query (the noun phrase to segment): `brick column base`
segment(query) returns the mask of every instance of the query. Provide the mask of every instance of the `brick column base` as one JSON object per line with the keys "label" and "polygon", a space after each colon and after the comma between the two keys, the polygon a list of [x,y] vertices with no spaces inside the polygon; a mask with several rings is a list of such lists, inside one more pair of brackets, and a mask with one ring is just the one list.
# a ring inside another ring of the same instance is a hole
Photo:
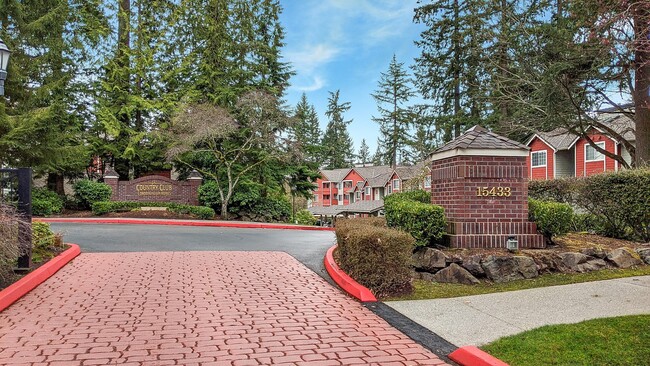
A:
{"label": "brick column base", "polygon": [[445,244],[453,248],[507,248],[506,242],[509,237],[515,237],[518,241],[519,248],[545,248],[545,238],[537,232],[535,223],[529,222],[449,222],[445,239]]}

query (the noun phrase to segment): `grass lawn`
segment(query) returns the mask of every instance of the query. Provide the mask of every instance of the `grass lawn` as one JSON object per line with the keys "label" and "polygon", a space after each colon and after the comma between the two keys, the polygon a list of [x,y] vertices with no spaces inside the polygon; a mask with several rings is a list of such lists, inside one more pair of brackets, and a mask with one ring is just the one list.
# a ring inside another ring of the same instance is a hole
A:
{"label": "grass lawn", "polygon": [[580,365],[591,366],[637,366],[650,365],[650,315],[641,315],[591,320],[575,324],[546,326],[516,335],[503,338],[483,347],[485,351],[513,366],[565,365],[576,366]]}
{"label": "grass lawn", "polygon": [[415,300],[426,299],[445,298],[511,291],[568,284],[637,276],[650,275],[650,266],[643,266],[635,269],[610,269],[591,272],[587,273],[569,274],[548,274],[533,279],[513,281],[506,283],[483,283],[475,285],[446,284],[420,280],[414,281],[414,290],[413,294],[385,300]]}

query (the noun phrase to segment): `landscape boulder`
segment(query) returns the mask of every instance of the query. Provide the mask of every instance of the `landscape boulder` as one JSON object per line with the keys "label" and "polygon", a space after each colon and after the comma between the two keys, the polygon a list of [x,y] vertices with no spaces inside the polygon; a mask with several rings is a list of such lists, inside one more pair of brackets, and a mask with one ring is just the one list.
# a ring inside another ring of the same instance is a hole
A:
{"label": "landscape boulder", "polygon": [[650,248],[637,248],[636,251],[640,257],[646,264],[650,264]]}
{"label": "landscape boulder", "polygon": [[452,263],[451,265],[439,271],[433,275],[433,280],[437,282],[446,283],[454,283],[461,284],[472,285],[480,283],[471,273],[462,267],[455,263]]}
{"label": "landscape boulder", "polygon": [[413,264],[415,268],[425,271],[431,272],[435,272],[441,269],[446,267],[447,263],[447,256],[441,251],[436,249],[425,247],[417,250],[413,255]]}
{"label": "landscape boulder", "polygon": [[607,255],[606,251],[602,249],[594,247],[590,247],[592,248],[586,248],[581,250],[580,252],[585,255],[602,259],[605,259]]}
{"label": "landscape boulder", "polygon": [[605,268],[607,267],[607,263],[602,259],[591,256],[582,253],[568,252],[560,253],[559,256],[562,260],[562,265],[570,271],[582,273],[589,272]]}
{"label": "landscape boulder", "polygon": [[485,277],[485,272],[481,265],[481,257],[478,255],[473,255],[463,259],[462,266],[464,268],[471,273],[474,277]]}
{"label": "landscape boulder", "polygon": [[536,263],[531,257],[521,256],[515,256],[511,257],[505,256],[497,256],[491,255],[482,261],[482,267],[487,277],[494,282],[507,282],[515,280],[533,278],[538,276],[539,274]]}
{"label": "landscape boulder", "polygon": [[607,256],[607,260],[612,263],[617,267],[622,268],[627,268],[643,264],[642,260],[634,256],[632,251],[626,248],[619,248],[610,252]]}

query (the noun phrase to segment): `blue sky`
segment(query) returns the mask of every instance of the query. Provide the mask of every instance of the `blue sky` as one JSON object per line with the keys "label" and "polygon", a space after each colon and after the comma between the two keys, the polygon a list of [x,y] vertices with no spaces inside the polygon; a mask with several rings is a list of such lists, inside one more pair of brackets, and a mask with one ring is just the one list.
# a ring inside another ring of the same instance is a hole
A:
{"label": "blue sky", "polygon": [[286,32],[286,45],[283,52],[286,61],[291,63],[296,74],[291,80],[291,86],[287,93],[286,99],[291,106],[295,106],[304,91],[307,95],[309,102],[314,105],[319,115],[321,127],[324,131],[327,121],[324,113],[327,105],[328,92],[340,89],[340,99],[351,103],[351,108],[346,117],[353,120],[348,129],[354,141],[357,153],[362,137],[366,139],[372,154],[375,150],[378,133],[378,125],[370,119],[377,114],[376,103],[370,94],[376,90],[381,71],[385,72],[393,55],[407,66],[412,65],[420,50],[413,44],[424,27],[412,23],[413,10],[417,5],[415,0],[280,0],[284,9],[281,20]]}

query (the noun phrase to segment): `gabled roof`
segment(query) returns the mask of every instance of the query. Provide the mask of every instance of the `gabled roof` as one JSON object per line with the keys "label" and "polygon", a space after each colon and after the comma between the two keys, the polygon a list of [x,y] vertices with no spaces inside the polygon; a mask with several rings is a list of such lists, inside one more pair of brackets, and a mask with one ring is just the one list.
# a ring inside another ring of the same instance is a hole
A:
{"label": "gabled roof", "polygon": [[[525,143],[529,145],[535,137],[539,138],[545,143],[555,150],[570,150],[580,137],[564,128],[557,128],[548,132],[539,132],[535,134]],[[620,135],[627,141],[635,141],[635,122],[625,114],[620,113],[616,114],[602,114],[597,117],[599,122],[606,125]],[[616,140],[605,131],[596,127],[592,127],[601,133],[615,140]]]}
{"label": "gabled roof", "polygon": [[378,211],[384,208],[384,200],[365,200],[363,201],[358,201],[354,203],[350,204],[346,206],[342,206],[341,213],[373,213]]}
{"label": "gabled roof", "polygon": [[341,168],[343,169],[322,170],[320,171],[322,176],[324,180],[327,180],[331,182],[341,182],[347,175],[350,172],[351,168]]}
{"label": "gabled roof", "polygon": [[459,149],[469,149],[512,150],[528,150],[528,147],[520,143],[494,133],[487,130],[486,128],[476,125],[468,130],[461,136],[435,150],[433,154]]}
{"label": "gabled roof", "polygon": [[540,138],[543,142],[555,150],[568,150],[574,145],[578,138],[577,136],[569,132],[564,128],[558,128],[548,132],[539,132],[534,135],[530,139],[527,144],[528,144],[536,137]]}
{"label": "gabled roof", "polygon": [[412,166],[400,166],[396,167],[395,171],[399,177],[403,181],[407,181],[414,178],[421,176],[428,166],[423,160]]}

